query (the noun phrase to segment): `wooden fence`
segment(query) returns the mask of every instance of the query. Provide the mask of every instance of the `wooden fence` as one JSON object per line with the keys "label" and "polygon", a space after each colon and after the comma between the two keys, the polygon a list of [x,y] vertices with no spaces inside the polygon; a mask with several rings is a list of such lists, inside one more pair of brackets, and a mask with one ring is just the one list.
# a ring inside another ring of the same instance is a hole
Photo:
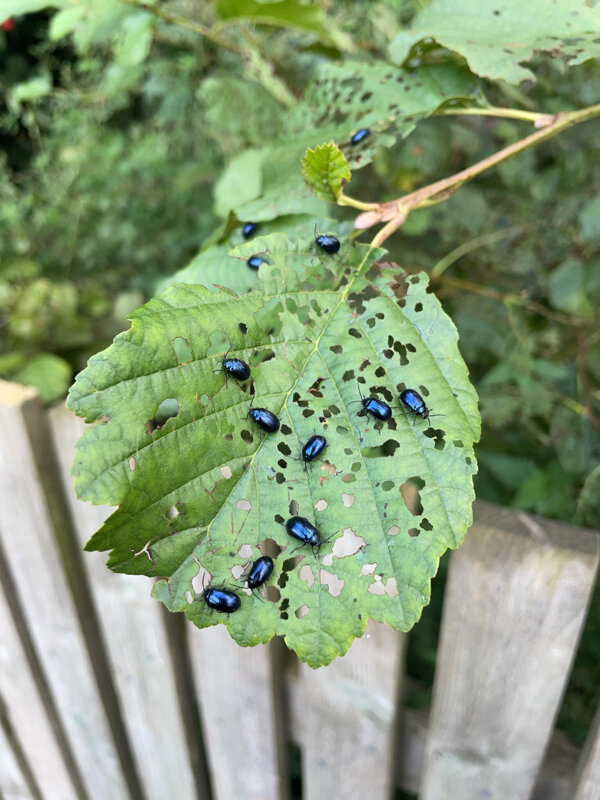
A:
{"label": "wooden fence", "polygon": [[201,632],[151,599],[148,579],[113,574],[105,567],[102,553],[81,554],[82,545],[107,516],[107,510],[78,502],[72,494],[69,470],[82,423],[60,407],[46,413],[33,390],[0,382],[0,800],[193,800],[285,800],[290,797],[288,750],[290,740],[301,747],[302,795],[305,800],[385,800],[398,786],[424,800],[591,800],[600,798],[600,714],[581,754],[552,729],[589,605],[598,564],[599,538],[597,533],[479,502],[465,546],[451,556],[437,661],[433,706],[429,713],[403,709],[403,658],[407,637],[373,623],[344,657],[315,672],[299,662],[277,641],[250,649],[237,648],[222,625]]}

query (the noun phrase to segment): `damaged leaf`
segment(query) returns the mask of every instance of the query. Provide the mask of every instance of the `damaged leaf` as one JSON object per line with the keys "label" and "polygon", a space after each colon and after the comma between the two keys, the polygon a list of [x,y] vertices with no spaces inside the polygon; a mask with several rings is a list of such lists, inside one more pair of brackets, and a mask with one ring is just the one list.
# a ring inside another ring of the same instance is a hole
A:
{"label": "damaged leaf", "polygon": [[[76,491],[83,500],[120,506],[86,545],[89,550],[110,550],[109,565],[116,571],[158,577],[153,594],[172,611],[183,611],[200,628],[223,622],[236,642],[250,646],[278,635],[311,667],[324,665],[345,652],[371,618],[406,632],[415,624],[430,596],[430,581],[446,548],[459,546],[470,523],[475,466],[472,445],[480,433],[476,397],[458,350],[456,329],[428,289],[425,275],[409,275],[394,265],[368,262],[368,248],[344,246],[334,258],[318,251],[311,242],[277,235],[253,239],[231,253],[241,260],[257,249],[265,255],[259,289],[238,296],[230,290],[211,291],[201,286],[175,285],[131,315],[132,326],[105,351],[93,357],[72,388],[68,406],[93,425],[81,438],[73,469]],[[259,599],[241,587],[253,561],[270,554],[276,565]],[[242,599],[240,609],[228,615],[209,610],[202,593],[208,585],[236,591]],[[318,529],[322,542],[317,552],[287,535],[284,522],[293,516],[304,517]],[[435,419],[424,420],[405,413],[397,396],[406,387],[419,391]],[[265,434],[247,419],[251,403],[277,414],[281,424],[277,433]],[[230,355],[251,365],[251,379],[241,384],[219,372],[227,348]],[[359,400],[371,396],[391,405],[393,418],[383,422],[367,415]],[[301,460],[302,446],[316,433],[328,440],[323,454],[308,465]],[[166,398],[177,402],[178,413],[154,428],[146,426]]]}

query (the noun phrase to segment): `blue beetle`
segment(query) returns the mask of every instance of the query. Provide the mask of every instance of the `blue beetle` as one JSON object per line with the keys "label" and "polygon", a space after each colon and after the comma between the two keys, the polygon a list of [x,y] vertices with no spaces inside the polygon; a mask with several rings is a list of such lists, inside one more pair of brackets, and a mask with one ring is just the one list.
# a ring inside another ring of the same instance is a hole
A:
{"label": "blue beetle", "polygon": [[221,371],[223,371],[238,381],[247,381],[251,374],[251,370],[249,365],[241,359],[235,358],[227,358],[227,355],[231,349],[231,346],[223,357]]}
{"label": "blue beetle", "polygon": [[362,407],[375,418],[382,421],[386,421],[391,418],[392,412],[389,405],[375,397],[369,397],[365,398],[361,398]]}
{"label": "blue beetle", "polygon": [[402,402],[411,412],[425,420],[429,420],[430,412],[423,398],[416,390],[410,389],[406,389],[399,394],[399,397]]}
{"label": "blue beetle", "polygon": [[213,588],[209,587],[203,592],[203,596],[206,603],[210,608],[219,612],[228,613],[232,613],[238,610],[241,604],[240,598],[233,591],[223,588]]}
{"label": "blue beetle", "polygon": [[248,267],[252,269],[257,270],[265,262],[263,258],[257,255],[253,255],[246,262]]}
{"label": "blue beetle", "polygon": [[258,224],[253,222],[248,222],[244,224],[242,230],[242,234],[245,239],[251,238],[258,229]]}
{"label": "blue beetle", "polygon": [[296,539],[303,544],[308,544],[316,554],[321,544],[321,537],[316,527],[305,518],[300,516],[293,516],[286,521],[285,526],[287,532],[291,537]]}
{"label": "blue beetle", "polygon": [[311,462],[323,452],[327,444],[325,437],[321,435],[312,435],[302,448],[302,458],[304,462]]}
{"label": "blue beetle", "polygon": [[280,426],[280,422],[277,416],[266,408],[256,408],[250,407],[248,415],[258,426],[268,433],[274,433],[278,431]]}
{"label": "blue beetle", "polygon": [[363,141],[368,137],[369,137],[371,133],[369,129],[364,128],[359,130],[352,136],[350,140],[350,144],[354,145],[358,144]]}
{"label": "blue beetle", "polygon": [[340,241],[335,236],[328,234],[321,234],[315,237],[316,244],[323,250],[329,254],[333,255],[340,250]]}
{"label": "blue beetle", "polygon": [[248,574],[247,581],[248,588],[253,591],[263,585],[268,579],[272,573],[274,568],[274,563],[272,558],[268,556],[262,556],[254,562]]}

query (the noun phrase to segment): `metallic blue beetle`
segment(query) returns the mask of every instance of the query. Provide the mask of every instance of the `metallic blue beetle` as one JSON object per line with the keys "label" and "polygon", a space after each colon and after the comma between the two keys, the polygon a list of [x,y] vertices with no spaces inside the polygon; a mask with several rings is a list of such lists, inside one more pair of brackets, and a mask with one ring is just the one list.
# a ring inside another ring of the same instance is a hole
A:
{"label": "metallic blue beetle", "polygon": [[354,145],[358,144],[366,139],[371,134],[370,130],[365,128],[358,131],[352,136],[350,140],[350,144]]}
{"label": "metallic blue beetle", "polygon": [[257,255],[253,255],[246,262],[248,267],[257,271],[261,264],[265,263],[263,258]]}
{"label": "metallic blue beetle", "polygon": [[238,381],[246,381],[250,377],[251,371],[250,366],[242,360],[237,358],[227,358],[227,355],[231,349],[231,346],[225,354],[222,361],[222,370]]}
{"label": "metallic blue beetle", "polygon": [[232,613],[239,609],[241,602],[240,598],[233,592],[224,588],[209,588],[203,592],[203,596],[206,603],[210,608],[219,612],[228,613]]}
{"label": "metallic blue beetle", "polygon": [[242,230],[242,234],[245,239],[251,238],[258,229],[258,223],[248,222],[244,224]]}
{"label": "metallic blue beetle", "polygon": [[333,255],[339,251],[340,247],[340,243],[338,239],[334,236],[327,234],[322,234],[317,236],[316,236],[315,240],[317,245],[323,250],[329,254]]}
{"label": "metallic blue beetle", "polygon": [[318,435],[312,435],[302,448],[302,459],[306,462],[311,462],[323,452],[327,444],[325,437]]}
{"label": "metallic blue beetle", "polygon": [[392,414],[390,406],[384,402],[374,397],[368,397],[366,398],[361,398],[362,407],[375,418],[382,421],[386,421],[390,419]]}
{"label": "metallic blue beetle", "polygon": [[285,526],[287,532],[291,537],[296,539],[302,543],[311,546],[314,552],[318,551],[321,544],[321,537],[316,527],[305,518],[298,516],[293,516],[286,521]]}
{"label": "metallic blue beetle", "polygon": [[268,579],[272,573],[274,568],[274,564],[273,559],[268,556],[262,556],[253,563],[247,578],[247,587],[253,591],[263,585]]}
{"label": "metallic blue beetle", "polygon": [[268,433],[274,433],[278,431],[280,426],[280,422],[277,416],[270,411],[264,408],[251,408],[249,410],[248,415],[258,426]]}
{"label": "metallic blue beetle", "polygon": [[416,390],[410,389],[406,389],[399,394],[399,397],[402,402],[411,412],[425,420],[429,420],[430,413],[425,402],[420,394]]}

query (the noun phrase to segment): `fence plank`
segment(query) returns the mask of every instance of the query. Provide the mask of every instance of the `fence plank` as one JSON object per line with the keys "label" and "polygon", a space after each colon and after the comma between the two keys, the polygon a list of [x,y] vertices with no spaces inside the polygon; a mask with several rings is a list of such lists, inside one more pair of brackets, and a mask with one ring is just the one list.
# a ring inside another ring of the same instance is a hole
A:
{"label": "fence plank", "polygon": [[599,705],[583,751],[572,790],[569,795],[573,800],[597,800],[600,794],[600,705]]}
{"label": "fence plank", "polygon": [[[124,719],[145,796],[150,800],[163,800],[167,797],[188,800],[197,797],[188,752],[188,744],[181,717],[164,620],[160,605],[150,597],[151,581],[140,576],[114,574],[105,567],[105,553],[86,553],[83,560],[96,606],[101,610],[100,623],[124,714]],[[61,473],[81,547],[101,525],[112,510],[109,506],[95,506],[79,501],[73,493],[70,469],[75,453],[75,443],[87,426],[62,405],[50,411],[50,419],[60,463]]]}
{"label": "fence plank", "polygon": [[213,791],[216,800],[230,800],[237,797],[246,800],[286,800],[288,796],[286,735],[282,725],[276,650],[271,645],[258,645],[252,648],[240,648],[230,637],[225,626],[219,625],[201,630],[189,625],[188,635],[211,772]]}
{"label": "fence plank", "polygon": [[316,670],[299,663],[298,686],[291,696],[293,725],[299,729],[302,755],[303,797],[307,800],[319,800],[330,797],[342,797],[346,800],[388,800],[395,782],[396,737],[405,637],[388,627],[370,622],[364,636],[354,642],[346,655],[333,661],[329,666]]}
{"label": "fence plank", "polygon": [[44,787],[44,797],[48,800],[76,800],[76,794],[50,724],[24,649],[3,590],[7,590],[4,579],[0,588],[0,694],[2,705],[1,713],[6,714],[6,719],[0,729],[0,796],[7,798],[21,796],[13,790],[26,783],[22,771],[18,771],[19,778],[9,772],[11,765],[9,747],[4,748],[2,729],[9,726],[18,738],[24,756],[30,767],[34,782],[39,787]]}
{"label": "fence plank", "polygon": [[523,800],[530,796],[549,736],[588,606],[598,562],[598,536],[592,532],[478,502],[473,526],[463,547],[452,556],[444,606],[430,732],[427,746],[421,800],[488,798],[492,800]]}
{"label": "fence plank", "polygon": [[101,800],[127,796],[118,758],[79,623],[78,617],[62,565],[54,525],[70,526],[70,520],[56,516],[60,511],[61,497],[48,487],[57,478],[52,473],[52,450],[45,413],[35,390],[0,381],[0,535],[5,557],[15,581],[18,600],[76,761],[80,795]]}
{"label": "fence plank", "polygon": [[2,727],[0,727],[0,797],[4,800],[38,800],[31,792],[16,759],[11,746],[3,731]]}

